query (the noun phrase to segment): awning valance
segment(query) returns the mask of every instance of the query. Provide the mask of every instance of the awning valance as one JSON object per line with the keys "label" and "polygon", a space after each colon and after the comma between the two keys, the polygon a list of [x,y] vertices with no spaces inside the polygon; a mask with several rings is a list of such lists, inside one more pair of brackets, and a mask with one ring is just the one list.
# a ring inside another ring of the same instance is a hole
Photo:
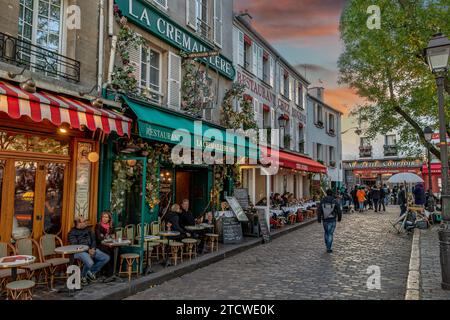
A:
{"label": "awning valance", "polygon": [[[144,138],[170,144],[177,144],[183,142],[178,130],[187,131],[190,135],[191,140],[191,145],[195,148],[215,147],[217,149],[222,150],[225,154],[246,157],[254,159],[258,159],[259,154],[257,146],[246,138],[233,133],[226,132],[226,129],[201,120],[201,119],[196,120],[187,116],[181,114],[177,114],[173,111],[150,105],[128,97],[122,96],[126,103],[137,117],[139,129],[139,135]],[[207,132],[212,133],[211,129],[215,129],[218,134],[222,137],[222,141],[216,140],[211,143],[209,138],[205,138]],[[227,137],[233,140],[231,143],[227,143]]]}
{"label": "awning valance", "polygon": [[114,131],[120,136],[130,135],[131,129],[131,120],[126,117],[105,109],[98,109],[80,100],[44,91],[39,91],[35,93],[30,93],[23,90],[19,87],[6,82],[0,81],[0,112],[6,112],[10,118],[17,119],[23,116],[27,116],[35,122],[41,122],[46,119],[56,126],[66,123],[72,128],[78,129],[82,126],[86,126],[89,130],[94,131],[100,129],[108,134]]}
{"label": "awning valance", "polygon": [[[280,150],[279,155],[278,165],[281,167],[287,168],[309,172],[316,173],[320,173],[327,174],[327,168],[320,163],[312,159],[299,155],[292,153],[285,152]],[[265,157],[269,156],[273,156],[272,150],[269,148],[262,148],[262,156]]]}

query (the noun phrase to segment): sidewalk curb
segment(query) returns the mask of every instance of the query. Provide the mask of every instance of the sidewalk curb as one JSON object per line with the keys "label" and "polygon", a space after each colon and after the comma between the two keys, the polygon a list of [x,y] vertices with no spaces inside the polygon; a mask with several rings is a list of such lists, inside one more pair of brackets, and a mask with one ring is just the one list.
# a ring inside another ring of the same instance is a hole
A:
{"label": "sidewalk curb", "polygon": [[[121,300],[146,290],[154,286],[159,285],[172,279],[177,278],[209,265],[263,244],[263,238],[248,239],[245,243],[230,247],[222,251],[208,254],[189,262],[186,262],[178,266],[174,266],[162,271],[135,279],[130,282],[119,283],[112,287],[106,288],[100,292],[86,293],[81,292],[73,298],[76,300]],[[271,240],[273,240],[297,230],[310,224],[317,223],[317,219],[313,219],[291,226],[287,226],[282,229],[277,230],[271,233]]]}
{"label": "sidewalk curb", "polygon": [[412,243],[411,255],[410,260],[408,277],[407,282],[407,288],[405,298],[405,300],[420,300],[420,241],[420,237],[421,231],[415,227]]}

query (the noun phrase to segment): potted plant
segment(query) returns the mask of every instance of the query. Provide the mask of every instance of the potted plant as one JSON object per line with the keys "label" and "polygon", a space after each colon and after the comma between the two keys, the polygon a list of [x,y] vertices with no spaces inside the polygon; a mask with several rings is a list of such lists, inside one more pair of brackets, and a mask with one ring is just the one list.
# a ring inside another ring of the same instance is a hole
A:
{"label": "potted plant", "polygon": [[335,168],[336,166],[336,162],[334,161],[330,161],[329,165],[330,163],[330,167]]}
{"label": "potted plant", "polygon": [[318,126],[316,127],[323,128],[324,124],[323,125],[323,121],[319,120],[320,121],[317,121],[316,125]]}

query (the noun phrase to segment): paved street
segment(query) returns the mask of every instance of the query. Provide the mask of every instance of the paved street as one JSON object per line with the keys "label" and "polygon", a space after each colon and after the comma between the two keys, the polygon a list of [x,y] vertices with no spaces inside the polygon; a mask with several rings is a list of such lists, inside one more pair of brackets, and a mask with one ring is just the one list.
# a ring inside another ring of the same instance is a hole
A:
{"label": "paved street", "polygon": [[[389,222],[398,216],[399,208],[391,206],[388,213],[381,214],[372,212],[360,214],[356,213],[344,216],[343,221],[337,228],[333,254],[327,254],[324,247],[322,226],[316,223],[276,239],[269,244],[260,246],[145,291],[129,299],[302,299],[404,299],[411,247],[412,236],[400,236],[393,232]],[[367,268],[373,265],[379,266],[381,271],[381,289],[368,290],[366,285],[368,277]]]}

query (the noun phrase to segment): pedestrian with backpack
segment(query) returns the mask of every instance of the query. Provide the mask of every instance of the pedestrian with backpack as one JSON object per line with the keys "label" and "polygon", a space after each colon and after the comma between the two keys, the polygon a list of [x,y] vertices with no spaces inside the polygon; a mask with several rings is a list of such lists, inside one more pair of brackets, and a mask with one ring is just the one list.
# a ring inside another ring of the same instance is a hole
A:
{"label": "pedestrian with backpack", "polygon": [[324,234],[325,244],[327,249],[327,253],[332,253],[333,236],[336,226],[336,219],[339,223],[342,218],[342,212],[337,200],[333,195],[332,190],[328,189],[326,192],[326,197],[324,197],[320,203],[318,210],[318,223],[322,223],[324,228]]}

